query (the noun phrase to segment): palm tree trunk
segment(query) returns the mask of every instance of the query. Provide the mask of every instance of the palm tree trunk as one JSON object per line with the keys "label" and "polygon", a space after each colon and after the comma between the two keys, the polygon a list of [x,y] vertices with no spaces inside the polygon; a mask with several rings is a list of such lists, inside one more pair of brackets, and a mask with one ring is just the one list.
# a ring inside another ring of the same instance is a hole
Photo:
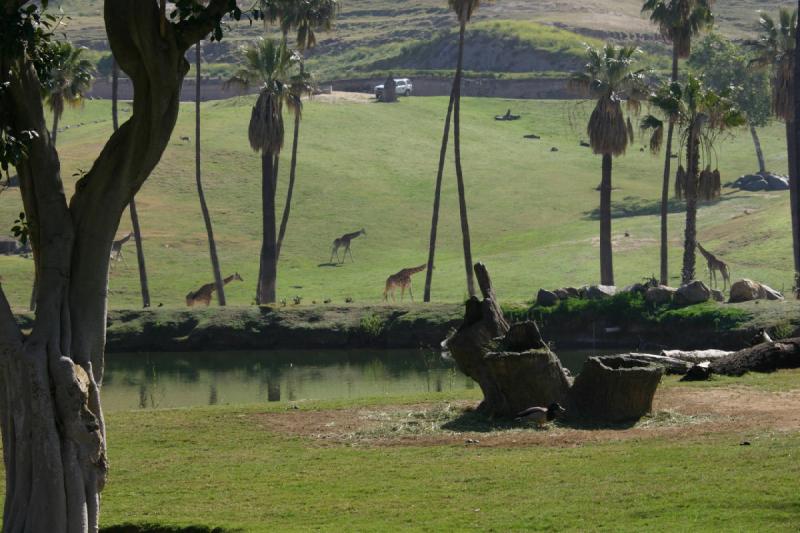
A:
{"label": "palm tree trunk", "polygon": [[455,91],[455,85],[454,83],[450,96],[440,151],[440,156],[435,188],[434,202],[429,247],[429,256],[427,265],[424,295],[424,302],[430,302],[431,298],[431,288],[434,265],[436,243],[440,205],[443,174],[449,137],[452,113],[454,105]]}
{"label": "palm tree trunk", "polygon": [[273,189],[277,190],[277,186],[279,170],[280,162],[280,154],[276,154],[274,158],[273,163]]}
{"label": "palm tree trunk", "polygon": [[612,175],[612,164],[613,162],[611,154],[604,154],[602,158],[602,178],[600,190],[601,194],[600,207],[600,249],[601,285],[614,286],[612,238],[611,233],[612,226],[611,213]]}
{"label": "palm tree trunk", "polygon": [[453,127],[455,164],[458,189],[461,225],[468,293],[470,297],[475,296],[474,280],[473,275],[471,247],[464,182],[461,162],[460,139],[460,103],[461,83],[463,66],[464,41],[466,25],[466,19],[462,17],[460,25],[458,60],[454,85],[454,112]]}
{"label": "palm tree trunk", "polygon": [[759,173],[762,174],[766,173],[765,161],[762,148],[758,134],[755,126],[750,123],[750,132],[754,143],[756,155],[758,161]]}
{"label": "palm tree trunk", "polygon": [[[793,264],[796,282],[799,281],[798,276],[800,276],[800,169],[797,164],[798,160],[797,156],[798,152],[797,142],[799,137],[795,129],[795,122],[786,120],[786,131],[788,160],[790,175],[790,207],[792,234],[793,250]],[[795,286],[800,289],[800,284]]]}
{"label": "palm tree trunk", "polygon": [[54,146],[56,143],[58,126],[60,118],[58,113],[54,111],[53,123],[51,135],[53,144]]}
{"label": "palm tree trunk", "polygon": [[299,139],[300,113],[298,110],[295,115],[294,129],[289,181],[286,200],[281,221],[277,244],[276,261],[279,259],[290,213],[294,185],[295,183],[298,145]]}
{"label": "palm tree trunk", "polygon": [[[661,210],[660,274],[660,283],[667,286],[669,280],[668,265],[668,225],[669,203],[671,176],[671,164],[672,148],[674,133],[674,121],[670,119],[668,127],[666,146],[666,154],[663,177],[662,187]],[[673,44],[672,72],[671,79],[673,83],[678,81],[678,77],[679,55],[677,45]]]}
{"label": "palm tree trunk", "polygon": [[[143,304],[143,308],[149,308],[151,304],[149,290],[149,284],[146,269],[146,265],[136,204],[134,198],[132,198],[129,205],[130,214],[135,241],[137,252],[137,258],[142,298]],[[119,68],[112,56],[112,122],[113,130],[117,131],[119,127],[118,110],[118,90]]]}
{"label": "palm tree trunk", "polygon": [[276,299],[277,255],[275,219],[275,191],[274,186],[273,155],[265,151],[262,155],[262,246],[260,258],[260,268],[256,299],[259,305],[274,303]]}
{"label": "palm tree trunk", "polygon": [[682,274],[682,283],[687,284],[695,279],[697,219],[697,194],[699,171],[699,128],[693,125],[690,131],[687,147],[687,156],[688,166],[685,196],[686,202],[686,216],[683,265]]}
{"label": "palm tree trunk", "polygon": [[201,170],[201,116],[200,112],[201,92],[201,46],[198,41],[196,47],[195,68],[196,66],[195,137],[196,141],[195,152],[196,184],[201,210],[205,225],[209,246],[210,257],[217,295],[218,306],[226,306],[226,298],[224,290],[224,283],[222,279],[212,223],[204,193]]}

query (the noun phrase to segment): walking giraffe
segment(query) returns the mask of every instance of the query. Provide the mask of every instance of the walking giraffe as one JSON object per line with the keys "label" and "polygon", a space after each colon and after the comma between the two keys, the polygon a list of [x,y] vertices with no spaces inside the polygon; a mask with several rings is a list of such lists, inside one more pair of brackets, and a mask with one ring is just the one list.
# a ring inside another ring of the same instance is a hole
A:
{"label": "walking giraffe", "polygon": [[727,264],[721,260],[717,258],[711,253],[704,249],[698,241],[697,243],[697,248],[706,260],[710,278],[710,282],[715,288],[717,285],[717,280],[716,273],[718,270],[723,279],[723,292],[730,284],[730,270]]}
{"label": "walking giraffe", "polygon": [[[187,306],[192,307],[197,304],[203,304],[209,307],[212,296],[216,289],[216,283],[212,282],[201,287],[197,291],[189,292],[186,296],[186,302]],[[223,285],[226,285],[235,280],[239,281],[243,281],[238,272],[228,277],[223,280]]]}
{"label": "walking giraffe", "polygon": [[423,271],[427,268],[427,265],[418,266],[420,267],[404,269],[388,278],[387,279],[383,296],[384,301],[388,301],[389,294],[391,294],[392,301],[395,302],[395,291],[398,286],[401,290],[401,302],[403,299],[405,290],[408,289],[412,302],[413,300],[412,283],[412,277],[413,275]]}
{"label": "walking giraffe", "polygon": [[110,259],[113,261],[118,261],[122,260],[124,263],[124,258],[122,253],[122,249],[123,245],[127,243],[135,234],[131,231],[128,235],[118,240],[113,241],[110,253]]}
{"label": "walking giraffe", "polygon": [[[362,235],[366,235],[366,231],[363,228],[356,232],[343,235],[343,236],[334,240],[333,243],[331,257],[329,263],[332,263],[335,254],[338,263],[344,263],[344,262],[349,251],[352,262],[354,261],[350,247],[352,240]],[[344,248],[344,253],[340,262],[338,252],[340,248]]]}

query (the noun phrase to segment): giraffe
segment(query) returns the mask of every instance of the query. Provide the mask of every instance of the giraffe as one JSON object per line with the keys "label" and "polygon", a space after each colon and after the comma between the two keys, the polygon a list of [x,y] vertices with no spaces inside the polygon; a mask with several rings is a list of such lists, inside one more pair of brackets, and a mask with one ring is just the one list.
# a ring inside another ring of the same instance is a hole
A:
{"label": "giraffe", "polygon": [[418,267],[405,269],[391,276],[387,279],[383,296],[384,301],[388,301],[388,296],[391,294],[392,301],[395,302],[395,291],[398,286],[401,290],[401,302],[403,299],[405,290],[408,289],[412,302],[413,300],[412,283],[412,277],[413,275],[423,271],[427,268],[427,265],[422,265]]}
{"label": "giraffe", "polygon": [[717,285],[716,271],[719,271],[723,279],[723,290],[725,290],[730,283],[730,270],[727,264],[721,260],[720,260],[701,246],[701,244],[697,241],[697,248],[706,260],[710,278],[710,282],[715,288]]}
{"label": "giraffe", "polygon": [[124,263],[124,257],[122,253],[122,249],[123,245],[127,243],[135,234],[131,231],[128,235],[118,240],[113,241],[110,256],[111,261],[118,261],[122,260]]}
{"label": "giraffe", "polygon": [[[186,296],[186,302],[187,306],[192,307],[199,303],[209,306],[211,301],[212,295],[216,289],[216,284],[212,282],[201,287],[196,291],[189,292]],[[222,280],[224,286],[235,280],[240,281],[244,281],[238,272]]]}
{"label": "giraffe", "polygon": [[[332,252],[329,263],[332,263],[334,255],[337,257],[337,262],[344,263],[348,252],[350,253],[351,261],[354,261],[350,247],[351,241],[356,238],[362,235],[366,235],[366,231],[363,228],[359,231],[343,235],[342,237],[338,238],[333,241]],[[340,262],[338,252],[340,248],[344,248],[344,253]]]}

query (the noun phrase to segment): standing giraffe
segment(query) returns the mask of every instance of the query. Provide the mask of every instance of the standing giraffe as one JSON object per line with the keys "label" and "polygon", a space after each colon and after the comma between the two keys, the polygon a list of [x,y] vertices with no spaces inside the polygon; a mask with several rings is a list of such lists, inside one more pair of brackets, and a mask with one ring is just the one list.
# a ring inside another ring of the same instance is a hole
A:
{"label": "standing giraffe", "polygon": [[[197,304],[201,303],[209,307],[213,293],[216,289],[216,283],[212,282],[201,287],[197,291],[189,292],[186,296],[186,302],[187,306],[192,307]],[[234,280],[243,281],[242,277],[241,277],[238,272],[228,277],[223,280],[223,285],[226,285]]]}
{"label": "standing giraffe", "polygon": [[[361,230],[353,233],[346,234],[341,237],[334,240],[333,242],[331,258],[329,262],[332,263],[334,255],[337,257],[337,262],[344,263],[348,252],[350,253],[351,261],[354,261],[350,247],[352,240],[362,235],[366,235],[366,231],[362,228]],[[340,248],[344,248],[344,254],[340,262],[338,252]]]}
{"label": "standing giraffe", "polygon": [[716,271],[719,271],[723,279],[723,292],[730,283],[730,271],[728,265],[703,248],[699,242],[697,242],[697,248],[706,260],[710,278],[710,282],[715,288],[717,285]]}
{"label": "standing giraffe", "polygon": [[113,261],[118,261],[122,260],[124,263],[124,258],[122,253],[122,249],[123,245],[127,243],[135,234],[131,231],[128,235],[118,240],[113,241],[110,254],[110,259]]}
{"label": "standing giraffe", "polygon": [[401,302],[403,299],[405,290],[408,289],[412,302],[413,300],[412,283],[412,276],[417,273],[421,272],[427,268],[427,264],[414,268],[404,269],[397,273],[391,276],[387,279],[383,296],[384,301],[388,301],[389,294],[391,294],[392,301],[395,302],[395,291],[398,286],[401,290]]}

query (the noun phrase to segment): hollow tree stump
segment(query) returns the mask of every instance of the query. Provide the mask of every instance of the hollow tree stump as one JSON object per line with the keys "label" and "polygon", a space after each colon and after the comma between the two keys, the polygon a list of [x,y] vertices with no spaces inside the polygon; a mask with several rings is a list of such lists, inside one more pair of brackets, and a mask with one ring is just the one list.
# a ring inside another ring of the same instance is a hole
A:
{"label": "hollow tree stump", "polygon": [[584,364],[583,370],[577,377],[569,394],[568,411],[580,418],[598,422],[607,422],[611,423],[636,421],[652,410],[652,404],[655,393],[664,373],[663,367],[648,361],[630,356],[590,357]]}

